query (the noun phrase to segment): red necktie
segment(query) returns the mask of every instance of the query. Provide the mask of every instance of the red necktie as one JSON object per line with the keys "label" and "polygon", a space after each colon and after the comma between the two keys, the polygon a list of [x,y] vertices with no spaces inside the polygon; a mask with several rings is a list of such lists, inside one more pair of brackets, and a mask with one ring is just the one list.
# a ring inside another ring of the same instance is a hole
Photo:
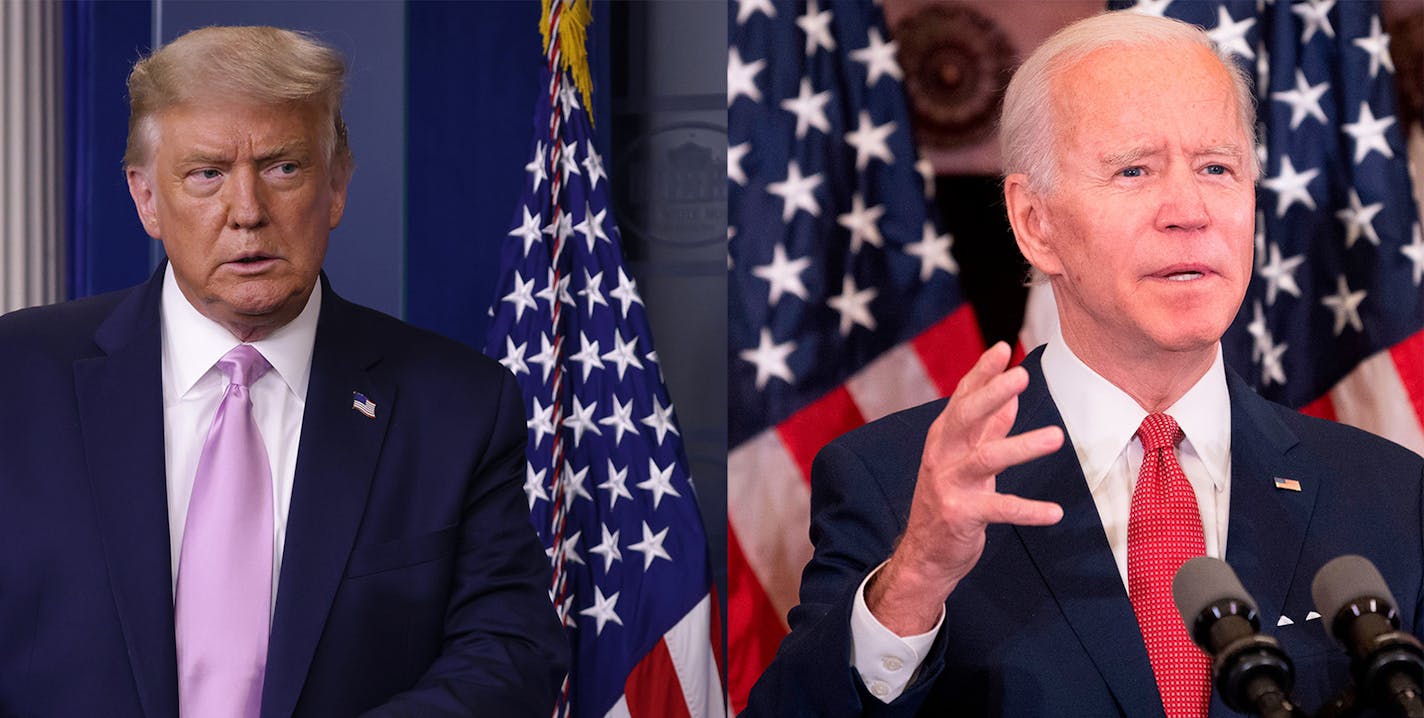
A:
{"label": "red necktie", "polygon": [[1202,717],[1207,714],[1210,693],[1209,658],[1190,639],[1171,596],[1171,583],[1175,573],[1188,559],[1205,554],[1201,516],[1192,489],[1175,456],[1175,445],[1183,435],[1174,418],[1157,412],[1146,417],[1137,434],[1144,446],[1144,459],[1131,503],[1128,533],[1128,582],[1130,599],[1142,633],[1149,658],[1168,718]]}

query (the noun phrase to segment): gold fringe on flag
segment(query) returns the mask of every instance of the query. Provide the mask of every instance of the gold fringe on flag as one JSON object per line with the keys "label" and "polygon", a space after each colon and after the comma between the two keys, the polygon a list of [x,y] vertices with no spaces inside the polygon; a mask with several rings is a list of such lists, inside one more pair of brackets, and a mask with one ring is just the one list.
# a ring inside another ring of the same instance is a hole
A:
{"label": "gold fringe on flag", "polygon": [[587,58],[586,41],[587,27],[592,21],[590,0],[542,0],[542,14],[540,24],[544,50],[548,52],[551,34],[550,22],[552,1],[564,3],[560,20],[560,47],[561,67],[571,73],[581,96],[592,126],[593,114],[591,101],[592,83]]}

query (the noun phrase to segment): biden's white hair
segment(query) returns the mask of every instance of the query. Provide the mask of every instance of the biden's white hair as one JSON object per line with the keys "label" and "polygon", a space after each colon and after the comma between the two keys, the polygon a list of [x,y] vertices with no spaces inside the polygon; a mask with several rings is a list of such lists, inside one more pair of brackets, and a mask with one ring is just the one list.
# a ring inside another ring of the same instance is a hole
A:
{"label": "biden's white hair", "polygon": [[1150,16],[1127,11],[1116,11],[1097,15],[1077,21],[1061,29],[1045,41],[1025,60],[1012,77],[1004,96],[999,131],[1003,169],[1005,174],[1021,173],[1027,176],[1029,188],[1043,193],[1055,185],[1058,170],[1053,128],[1051,85],[1057,76],[1094,52],[1111,47],[1145,48],[1203,47],[1221,61],[1232,81],[1240,126],[1253,146],[1246,148],[1253,180],[1260,174],[1255,148],[1255,100],[1247,72],[1218,47],[1201,28],[1178,20]]}

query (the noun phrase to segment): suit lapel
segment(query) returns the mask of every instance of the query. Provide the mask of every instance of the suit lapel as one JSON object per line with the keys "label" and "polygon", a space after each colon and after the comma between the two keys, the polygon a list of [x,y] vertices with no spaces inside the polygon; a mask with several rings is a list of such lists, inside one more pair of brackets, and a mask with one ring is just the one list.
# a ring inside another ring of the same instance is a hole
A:
{"label": "suit lapel", "polygon": [[[262,716],[286,716],[293,713],[355,540],[395,398],[395,386],[369,370],[379,359],[361,339],[361,328],[354,323],[350,306],[332,293],[323,276],[323,298],[306,401],[272,631],[262,705]],[[353,392],[360,392],[376,405],[374,420],[353,408]]]}
{"label": "suit lapel", "polygon": [[74,366],[76,392],[89,480],[115,602],[143,711],[150,716],[177,716],[176,654],[173,621],[171,557],[168,529],[163,420],[159,304],[163,267],[153,277],[123,300],[95,334],[96,343],[106,355],[77,361]]}
{"label": "suit lapel", "polygon": [[[1044,527],[1014,527],[1076,636],[1120,705],[1126,710],[1146,707],[1148,713],[1162,713],[1161,702],[1138,625],[1071,442],[1067,441],[1057,453],[1033,462],[1008,469],[999,475],[999,491],[1057,503],[1064,508],[1064,518],[1057,525]],[[1063,426],[1063,421],[1047,389],[1039,365],[1041,349],[1022,362],[1031,375],[1030,385],[1020,397],[1020,408],[1012,434],[1047,425]]]}
{"label": "suit lapel", "polygon": [[[1227,370],[1232,407],[1232,455],[1230,515],[1227,543],[1227,560],[1258,604],[1263,631],[1273,632],[1282,611],[1288,590],[1295,579],[1295,572],[1307,528],[1310,522],[1321,480],[1306,467],[1287,460],[1286,453],[1298,441],[1276,414],[1274,407],[1258,396],[1238,377]],[[1273,480],[1277,477],[1299,480],[1300,491],[1276,489]]]}

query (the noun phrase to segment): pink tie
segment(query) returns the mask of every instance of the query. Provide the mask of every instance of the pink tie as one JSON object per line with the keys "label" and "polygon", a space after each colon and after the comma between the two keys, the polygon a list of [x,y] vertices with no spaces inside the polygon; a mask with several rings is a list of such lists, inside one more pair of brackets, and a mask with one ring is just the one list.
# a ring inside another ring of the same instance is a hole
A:
{"label": "pink tie", "polygon": [[230,380],[202,449],[186,519],[177,579],[175,616],[181,716],[185,718],[255,717],[259,714],[268,640],[273,551],[272,483],[269,460],[254,417],[249,389],[271,366],[253,346],[239,345],[219,360],[216,365]]}
{"label": "pink tie", "polygon": [[1174,418],[1157,412],[1146,417],[1137,434],[1144,446],[1144,459],[1131,503],[1128,532],[1128,579],[1130,599],[1143,635],[1147,652],[1168,718],[1204,717],[1207,713],[1210,688],[1208,656],[1192,643],[1171,597],[1171,582],[1176,572],[1188,559],[1205,554],[1202,521],[1192,488],[1175,457],[1175,446],[1183,435]]}

